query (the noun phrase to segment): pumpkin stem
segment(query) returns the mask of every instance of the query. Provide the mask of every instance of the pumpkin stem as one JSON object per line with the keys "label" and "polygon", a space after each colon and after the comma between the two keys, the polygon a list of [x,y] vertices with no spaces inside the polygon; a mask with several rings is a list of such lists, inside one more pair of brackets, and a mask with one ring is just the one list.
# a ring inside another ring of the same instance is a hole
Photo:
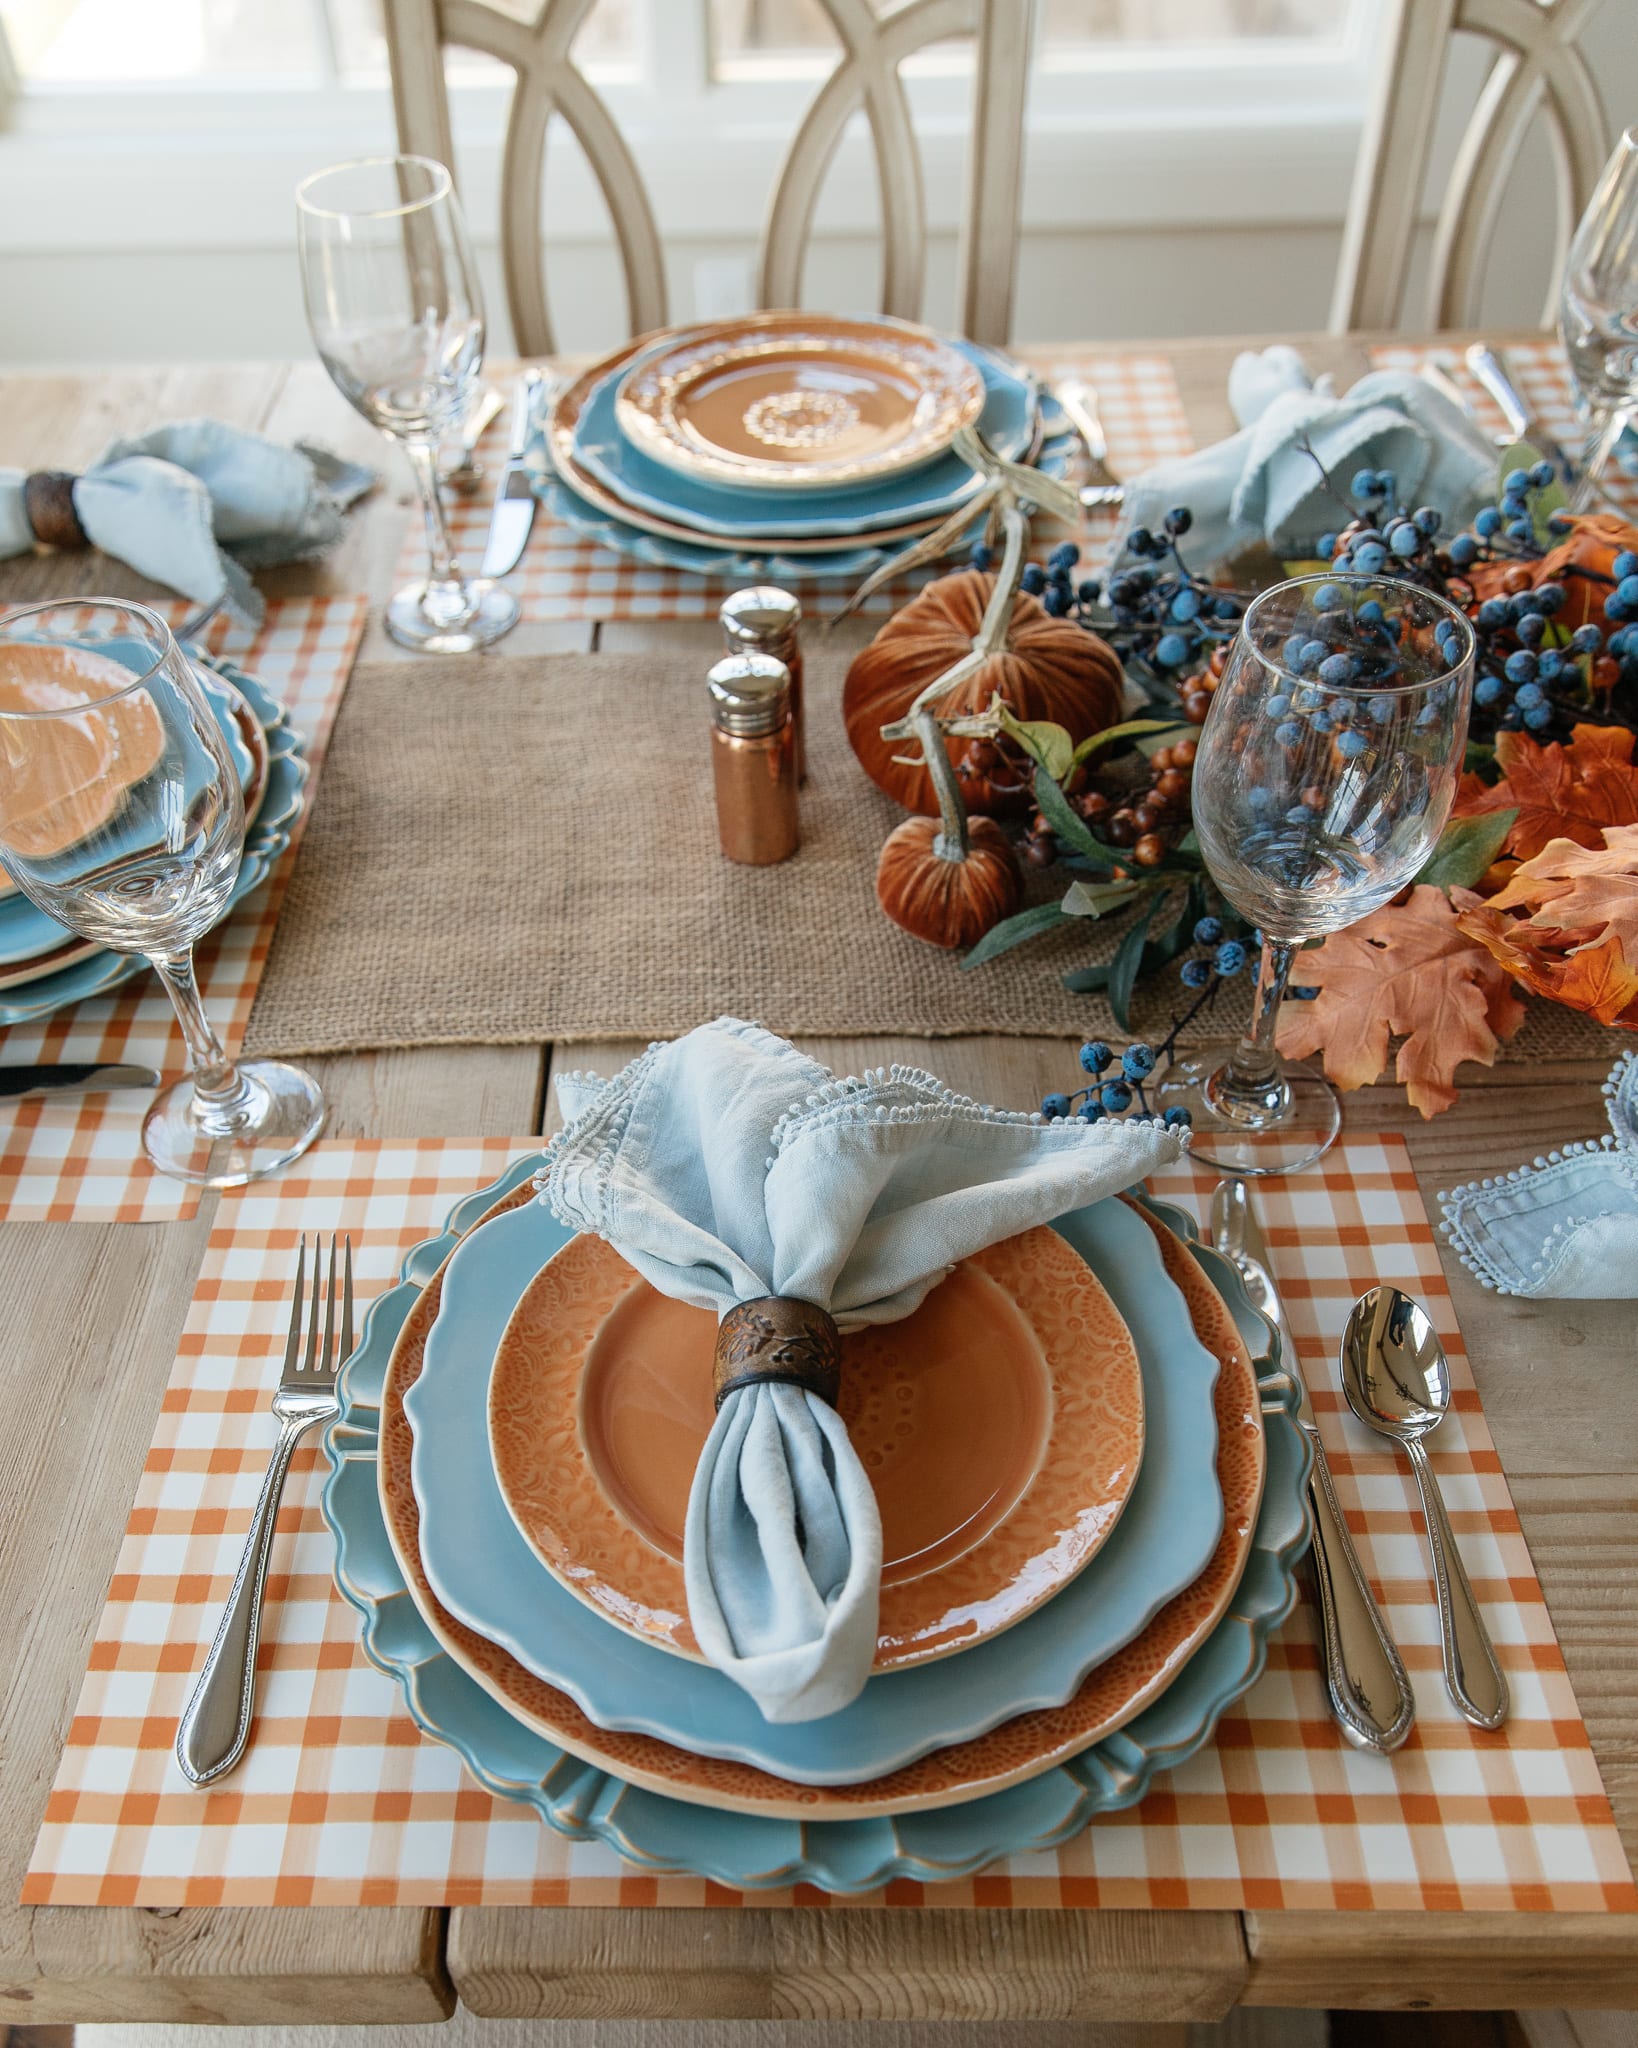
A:
{"label": "pumpkin stem", "polygon": [[1014,604],[1021,579],[1024,552],[1029,530],[1027,518],[1010,488],[1004,488],[1000,506],[1004,538],[1003,559],[978,632],[973,641],[973,651],[982,663],[997,654],[1007,645]]}
{"label": "pumpkin stem", "polygon": [[911,714],[938,801],[941,829],[934,839],[933,848],[936,858],[958,864],[965,862],[969,853],[968,818],[938,720],[930,705],[925,705]]}

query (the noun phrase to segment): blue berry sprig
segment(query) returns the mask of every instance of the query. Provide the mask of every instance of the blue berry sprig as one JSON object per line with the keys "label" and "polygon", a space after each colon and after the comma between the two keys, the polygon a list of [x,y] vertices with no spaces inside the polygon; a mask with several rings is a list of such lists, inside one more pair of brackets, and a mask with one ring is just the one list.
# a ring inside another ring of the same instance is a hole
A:
{"label": "blue berry sprig", "polygon": [[[1134,1041],[1119,1055],[1104,1041],[1089,1041],[1080,1047],[1079,1061],[1090,1082],[1071,1093],[1049,1093],[1041,1100],[1041,1114],[1050,1121],[1077,1119],[1088,1124],[1124,1116],[1135,1107],[1141,1117],[1153,1117],[1144,1085],[1157,1067],[1157,1050],[1144,1041]],[[1169,1128],[1187,1128],[1192,1120],[1186,1108],[1167,1108],[1161,1121]]]}
{"label": "blue berry sprig", "polygon": [[1188,566],[1178,546],[1193,525],[1192,511],[1181,505],[1167,511],[1158,534],[1140,526],[1126,535],[1124,550],[1105,579],[1074,577],[1080,553],[1071,542],[1053,550],[1045,566],[1032,564],[1024,570],[1023,589],[1039,596],[1051,617],[1071,617],[1106,640],[1128,668],[1136,667],[1153,698],[1186,710],[1189,683],[1219,646],[1231,641],[1251,594],[1216,586]]}

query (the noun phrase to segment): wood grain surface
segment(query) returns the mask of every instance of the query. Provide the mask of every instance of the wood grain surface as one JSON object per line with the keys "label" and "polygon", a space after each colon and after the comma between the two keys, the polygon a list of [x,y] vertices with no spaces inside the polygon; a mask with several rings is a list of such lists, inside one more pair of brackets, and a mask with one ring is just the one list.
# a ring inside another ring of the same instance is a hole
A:
{"label": "wood grain surface", "polygon": [[[1615,2007],[1638,2003],[1638,1917],[1173,1913],[460,1909],[22,1909],[15,1901],[54,1771],[214,1209],[188,1224],[0,1227],[0,1293],[11,1327],[0,1370],[12,1425],[0,1437],[0,1638],[11,1646],[0,1685],[0,2022],[33,2028],[74,2020],[297,2023],[438,2020],[459,1996],[478,2015],[580,2019],[1205,2021],[1245,1999],[1263,2005]],[[1638,1848],[1638,1639],[1630,1590],[1638,1560],[1638,1371],[1630,1305],[1498,1300],[1447,1257],[1457,1314],[1630,1858]],[[200,412],[319,441],[380,466],[386,477],[330,558],[264,576],[270,594],[366,590],[374,607],[363,658],[397,658],[378,625],[411,508],[407,473],[312,364],[184,368],[0,378],[0,458],[27,467],[84,465],[113,434]],[[385,1052],[318,1062],[339,1135],[514,1134],[551,1127],[550,1047]],[[1464,1073],[1460,1104],[1425,1126],[1388,1087],[1348,1098],[1350,1127],[1403,1131],[1429,1208],[1439,1189],[1600,1129],[1602,1062]],[[1061,1040],[809,1043],[806,1050],[849,1069],[904,1058],[985,1100],[1027,1106],[1061,1082],[1074,1051]],[[0,565],[0,604],[81,591],[144,596],[153,586],[101,555],[37,555]],[[709,625],[623,622],[520,628],[506,650],[714,648]],[[1233,343],[1168,344],[1197,441],[1229,430],[1225,380]],[[1305,340],[1307,360],[1349,382],[1366,364],[1361,342]],[[612,1072],[634,1049],[630,1043],[573,1047],[568,1063]]]}

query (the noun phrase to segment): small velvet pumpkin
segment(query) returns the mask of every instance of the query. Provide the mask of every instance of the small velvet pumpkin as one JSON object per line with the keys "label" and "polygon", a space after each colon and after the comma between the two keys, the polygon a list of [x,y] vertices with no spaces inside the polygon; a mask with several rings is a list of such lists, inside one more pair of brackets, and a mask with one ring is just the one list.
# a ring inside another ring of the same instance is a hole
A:
{"label": "small velvet pumpkin", "polygon": [[1551,582],[1562,583],[1566,601],[1552,623],[1572,631],[1588,622],[1611,631],[1603,605],[1614,587],[1612,564],[1620,553],[1638,549],[1638,530],[1614,514],[1600,513],[1577,516],[1569,534],[1538,561],[1477,563],[1468,575],[1478,601]]}
{"label": "small velvet pumpkin", "polygon": [[987,817],[973,818],[968,825],[968,844],[964,855],[947,836],[939,819],[916,817],[904,821],[888,836],[879,859],[876,882],[879,903],[887,916],[904,930],[929,943],[950,949],[970,946],[1018,907],[1022,883],[1014,852],[1003,830]]}
{"label": "small velvet pumpkin", "polygon": [[[938,808],[931,777],[919,761],[907,766],[893,758],[916,750],[882,738],[880,728],[904,717],[916,695],[969,652],[994,585],[993,575],[969,570],[934,581],[894,615],[851,663],[842,699],[849,743],[871,780],[904,808],[930,816]],[[934,706],[942,719],[982,712],[997,693],[1020,721],[1048,720],[1062,725],[1077,743],[1121,719],[1124,675],[1118,658],[1105,642],[1071,621],[1051,617],[1035,597],[1020,592],[1015,598],[1006,647]],[[957,735],[945,741],[968,811],[991,816],[1020,811],[1031,805],[1027,777],[1020,788],[964,761],[970,742]]]}

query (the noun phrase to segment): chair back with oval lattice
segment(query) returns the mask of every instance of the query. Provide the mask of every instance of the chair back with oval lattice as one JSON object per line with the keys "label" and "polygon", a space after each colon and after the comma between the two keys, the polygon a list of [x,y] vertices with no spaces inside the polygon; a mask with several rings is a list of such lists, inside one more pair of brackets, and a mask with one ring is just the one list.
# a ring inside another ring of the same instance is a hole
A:
{"label": "chair back with oval lattice", "polygon": [[[973,114],[958,269],[958,327],[974,340],[1000,345],[1009,337],[1014,292],[1032,6],[1028,0],[893,0],[878,11],[866,0],[818,0],[836,33],[841,53],[797,126],[775,181],[761,239],[756,288],[759,306],[794,306],[821,185],[850,116],[862,111],[872,135],[880,194],[883,247],[881,307],[888,315],[921,318],[927,243],[925,193],[902,68],[907,59],[930,44],[964,36],[975,42]],[[544,273],[542,194],[547,132],[554,115],[567,122],[602,189],[620,251],[632,333],[663,326],[669,319],[661,237],[641,173],[607,106],[573,60],[573,41],[595,0],[541,0],[531,20],[484,0],[383,0],[400,147],[456,166],[441,51],[450,43],[497,57],[516,74],[501,167],[503,268],[516,347],[525,356],[549,355],[555,346]]]}
{"label": "chair back with oval lattice", "polygon": [[[1558,278],[1576,222],[1591,196],[1615,138],[1578,37],[1601,0],[1380,0],[1380,66],[1350,203],[1331,319],[1332,331],[1393,328],[1404,315],[1410,326],[1446,329],[1479,325],[1479,291],[1510,173],[1532,122],[1540,116],[1550,140],[1557,174],[1558,242],[1544,325],[1553,318]],[[1460,30],[1488,39],[1495,56],[1462,139],[1437,219],[1424,307],[1404,313],[1402,302],[1451,39]]]}

